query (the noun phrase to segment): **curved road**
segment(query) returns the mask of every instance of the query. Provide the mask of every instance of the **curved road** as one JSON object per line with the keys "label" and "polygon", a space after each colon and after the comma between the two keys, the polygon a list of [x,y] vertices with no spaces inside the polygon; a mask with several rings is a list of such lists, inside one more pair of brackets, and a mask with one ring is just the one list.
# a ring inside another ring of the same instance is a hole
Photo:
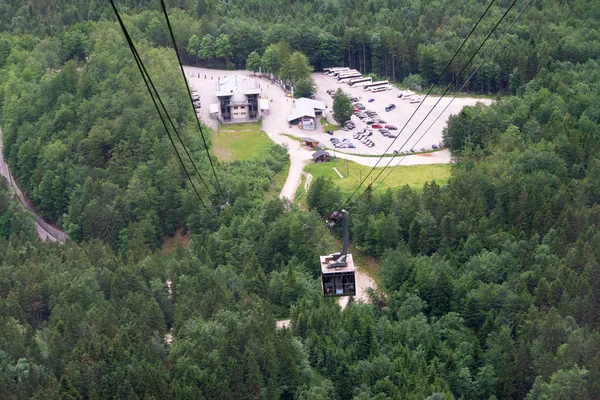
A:
{"label": "curved road", "polygon": [[35,218],[35,223],[36,229],[40,237],[44,241],[59,242],[61,243],[66,241],[67,235],[63,232],[53,227],[47,223],[37,214],[35,209],[27,200],[12,178],[9,168],[3,157],[2,148],[3,150],[2,132],[0,128],[0,174],[8,180],[11,190],[16,194],[23,206],[34,214]]}

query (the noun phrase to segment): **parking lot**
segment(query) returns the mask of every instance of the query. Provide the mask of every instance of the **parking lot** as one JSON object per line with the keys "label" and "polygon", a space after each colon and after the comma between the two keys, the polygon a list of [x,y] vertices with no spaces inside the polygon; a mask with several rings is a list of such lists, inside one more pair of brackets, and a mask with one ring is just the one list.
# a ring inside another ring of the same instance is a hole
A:
{"label": "parking lot", "polygon": [[[338,83],[335,78],[319,73],[314,73],[313,78],[318,87],[317,99],[325,102],[328,107],[328,120],[333,121],[331,114],[333,100],[326,90],[340,88],[346,93],[359,99],[366,109],[375,112],[377,116],[385,121],[382,125],[394,125],[399,129],[389,131],[398,138],[382,136],[377,128],[372,130],[372,135],[362,141],[369,140],[373,142],[371,147],[353,137],[356,132],[364,130],[369,125],[357,117],[351,116],[356,128],[349,131],[335,131],[334,136],[341,140],[346,139],[356,147],[339,149],[351,154],[390,154],[395,150],[399,152],[430,150],[442,143],[443,130],[451,114],[457,114],[465,106],[478,103],[491,104],[491,99],[477,99],[460,97],[455,99],[445,111],[440,113],[450,102],[453,97],[445,97],[440,101],[440,96],[430,96],[422,103],[412,103],[397,97],[399,90],[395,89],[376,93],[366,91],[361,87],[351,87],[345,83]],[[332,147],[331,136],[321,131],[310,136]],[[390,111],[385,111],[386,105],[393,104],[397,107]],[[408,121],[417,108],[416,114]],[[422,121],[429,114],[428,119]],[[419,97],[424,98],[424,94]]]}

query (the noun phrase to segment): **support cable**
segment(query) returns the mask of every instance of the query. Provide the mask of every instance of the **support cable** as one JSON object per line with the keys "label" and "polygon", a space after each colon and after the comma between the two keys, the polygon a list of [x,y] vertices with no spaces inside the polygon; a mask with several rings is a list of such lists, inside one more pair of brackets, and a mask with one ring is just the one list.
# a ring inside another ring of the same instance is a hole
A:
{"label": "support cable", "polygon": [[[197,124],[199,130],[202,138],[209,162],[211,166],[218,190],[224,202],[226,203],[226,199],[221,188],[221,186],[216,173],[214,165],[210,156],[207,143],[202,129],[201,124],[195,109],[194,104],[188,82],[185,74],[180,55],[173,32],[165,5],[164,0],[160,0],[162,9],[164,14],[176,54],[178,63],[183,77],[190,102]],[[200,175],[197,169],[195,164],[193,164],[197,174]]]}
{"label": "support cable", "polygon": [[[455,78],[446,88],[441,96],[431,109],[400,148],[401,150],[414,135],[419,128],[420,127],[449,90],[457,81],[460,76],[490,37],[518,0],[514,0],[513,2],[506,11],[480,45],[465,64]],[[397,154],[394,154],[386,165],[373,180],[376,181],[395,158]],[[363,192],[355,202],[356,202],[372,187],[372,182]],[[344,205],[348,204],[349,198]],[[374,169],[373,167],[370,172],[371,173]],[[382,156],[380,160],[384,157]]]}
{"label": "support cable", "polygon": [[[508,33],[513,26],[518,20],[533,0],[529,0],[528,2],[498,40],[496,42],[477,67],[471,74],[444,109],[432,123],[427,129],[419,138],[415,144],[422,140],[426,133],[430,132],[429,131],[454,100],[455,100],[457,96],[468,83],[492,53],[500,42]],[[375,187],[373,191],[377,189],[387,178],[396,167],[400,165],[403,160],[407,157],[406,153],[399,161],[388,173]]]}
{"label": "support cable", "polygon": [[[163,125],[165,129],[179,161],[192,186],[194,191],[200,202],[209,215],[216,218],[215,214],[211,213],[202,199],[179,153],[175,143],[169,130],[166,122],[152,91],[151,86],[156,91],[149,76],[138,53],[124,24],[113,0],[109,0],[113,9],[133,56],[142,77]],[[156,92],[156,94],[165,112],[170,121],[170,118],[160,98]],[[208,190],[208,186],[202,181]],[[171,120],[172,127],[174,127],[174,125]]]}
{"label": "support cable", "polygon": [[397,137],[393,140],[374,166],[371,169],[352,194],[348,198],[343,205],[342,208],[346,207],[352,198],[358,191],[363,184],[381,161],[385,155],[390,149],[394,143],[410,122],[432,91],[435,86],[439,83],[447,69],[448,69],[454,60],[471,36],[491,7],[494,4],[495,0],[491,0],[491,1],[475,25],[471,30],[460,46],[445,67],[434,84],[430,88],[425,97],[418,106],[414,112],[413,112],[400,131]]}

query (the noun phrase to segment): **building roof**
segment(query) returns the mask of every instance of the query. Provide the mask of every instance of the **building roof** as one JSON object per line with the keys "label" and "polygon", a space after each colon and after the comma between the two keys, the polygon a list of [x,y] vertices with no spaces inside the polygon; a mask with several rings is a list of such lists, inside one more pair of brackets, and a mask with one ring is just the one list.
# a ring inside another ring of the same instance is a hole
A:
{"label": "building roof", "polygon": [[305,98],[302,98],[295,100],[296,107],[288,117],[288,121],[295,120],[304,117],[310,117],[315,118],[315,110],[323,111],[326,107],[324,102]]}
{"label": "building roof", "polygon": [[313,143],[318,143],[319,141],[309,137],[302,137],[301,139],[306,142]]}
{"label": "building roof", "polygon": [[320,150],[312,154],[313,159],[315,160],[323,156],[331,157],[330,153],[327,153],[329,152],[322,150]]}
{"label": "building roof", "polygon": [[245,76],[237,74],[233,74],[217,81],[216,86],[216,96],[219,97],[231,96],[231,104],[242,104],[246,102],[246,95],[260,94],[261,90],[255,80]]}

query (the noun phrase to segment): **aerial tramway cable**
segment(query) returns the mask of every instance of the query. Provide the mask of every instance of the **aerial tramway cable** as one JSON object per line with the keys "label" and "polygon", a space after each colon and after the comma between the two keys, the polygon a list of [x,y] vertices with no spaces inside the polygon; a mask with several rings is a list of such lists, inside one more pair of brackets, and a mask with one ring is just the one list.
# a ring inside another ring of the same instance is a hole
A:
{"label": "aerial tramway cable", "polygon": [[[179,161],[187,177],[191,184],[194,191],[200,202],[209,215],[215,218],[215,214],[211,213],[201,197],[181,157],[162,113],[156,99],[160,102],[164,112],[176,133],[183,147],[185,148],[173,123],[161,99],[153,84],[151,79],[142,61],[115,5],[114,0],[110,0],[111,4],[123,33],[131,51],[147,89],[152,99],[154,105],[159,115],[161,121],[165,129]],[[199,176],[202,182],[208,191],[210,195],[214,197],[206,184],[200,175]],[[157,98],[151,90],[154,89]]]}
{"label": "aerial tramway cable", "polygon": [[[504,32],[494,45],[485,56],[477,67],[465,81],[461,87],[450,101],[438,116],[419,138],[415,144],[415,145],[421,141],[425,135],[432,127],[455,99],[457,96],[468,83],[471,79],[493,52],[502,39],[507,35],[510,30],[518,20],[533,0],[529,0],[507,29]],[[398,163],[391,168],[386,176],[377,184],[373,190],[377,189],[387,178],[393,171],[408,155],[404,155],[399,161]],[[356,200],[357,202],[360,198]]]}
{"label": "aerial tramway cable", "polygon": [[[422,105],[425,99],[429,96],[433,89],[439,82],[446,71],[450,66],[454,60],[471,36],[491,7],[494,4],[495,0],[491,0],[491,1],[475,25],[469,33],[443,70],[437,80],[431,87],[424,98],[406,122],[400,131],[397,137],[393,140],[374,166],[373,166],[369,172],[359,184],[353,193],[348,198],[341,208],[346,207],[352,198],[358,191],[377,166],[380,163],[384,156],[390,149],[411,120]],[[370,184],[367,189],[370,187]]]}
{"label": "aerial tramway cable", "polygon": [[[465,64],[455,78],[446,88],[438,100],[427,114],[400,148],[404,147],[431,113],[433,110],[449,90],[457,81],[460,76],[463,72],[497,28],[516,3],[519,0],[514,0],[513,2],[506,11],[480,45]],[[395,158],[397,154],[394,154],[383,169],[377,175],[374,180],[375,182]],[[354,203],[361,199],[367,191],[372,187],[372,183],[367,186],[367,187]],[[356,192],[356,189],[355,191],[346,202],[344,206],[348,203],[351,198]],[[375,168],[374,166],[369,173],[370,174]],[[432,91],[430,90],[427,95]],[[384,157],[382,156],[379,161]]]}
{"label": "aerial tramway cable", "polygon": [[[195,109],[194,104],[188,82],[186,78],[180,55],[172,29],[166,8],[163,0],[161,0],[161,5],[166,21],[177,57],[177,60],[183,77],[190,102],[197,124],[199,130],[204,144],[208,159],[210,163],[212,170],[217,186],[219,192],[225,204],[227,201],[224,195],[219,181],[216,173],[215,168],[209,153],[208,147],[202,128],[201,124]],[[197,169],[195,164],[193,164],[197,174],[200,175]]]}

